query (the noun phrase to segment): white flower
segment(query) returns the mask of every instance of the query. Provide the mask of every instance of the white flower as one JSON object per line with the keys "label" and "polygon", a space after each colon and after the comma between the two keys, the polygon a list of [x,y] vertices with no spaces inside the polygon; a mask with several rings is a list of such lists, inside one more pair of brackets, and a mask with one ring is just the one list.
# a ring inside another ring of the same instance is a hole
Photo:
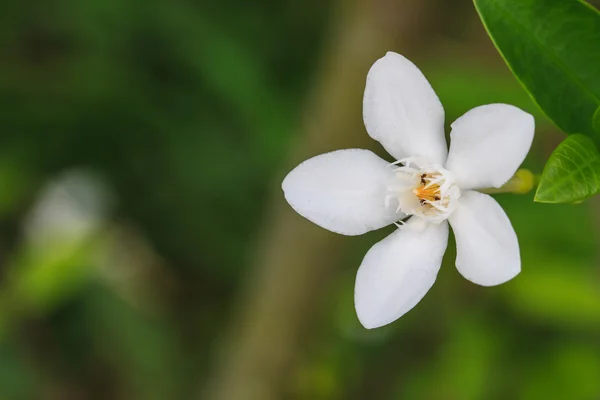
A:
{"label": "white flower", "polygon": [[518,240],[507,216],[495,199],[473,190],[501,186],[512,177],[528,152],[534,135],[534,120],[531,115],[511,105],[493,104],[476,107],[451,124],[451,145],[448,151],[444,134],[444,109],[429,83],[417,67],[401,55],[389,52],[372,66],[367,77],[363,103],[364,122],[369,135],[380,142],[397,161],[390,164],[368,150],[358,149],[340,150],[317,156],[302,163],[287,175],[282,185],[287,201],[298,213],[323,228],[345,235],[359,235],[411,217],[403,226],[372,247],[366,254],[358,271],[355,286],[355,306],[359,320],[367,328],[376,328],[394,321],[413,308],[434,284],[447,245],[449,221],[455,234],[457,247],[456,265],[459,272],[471,282],[485,286],[499,285],[515,277],[521,270]]}

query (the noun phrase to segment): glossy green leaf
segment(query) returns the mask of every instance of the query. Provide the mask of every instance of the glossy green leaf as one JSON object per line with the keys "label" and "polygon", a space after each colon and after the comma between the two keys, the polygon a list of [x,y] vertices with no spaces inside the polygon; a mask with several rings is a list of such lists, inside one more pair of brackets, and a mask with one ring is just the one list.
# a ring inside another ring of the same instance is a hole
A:
{"label": "glossy green leaf", "polygon": [[595,194],[600,191],[600,154],[592,140],[583,135],[577,134],[568,137],[556,148],[550,157],[544,169],[538,189],[535,196],[535,201],[549,203],[563,203],[580,201]]}
{"label": "glossy green leaf", "polygon": [[578,133],[589,135],[599,135],[594,130],[592,117],[600,104],[600,12],[585,2],[576,0],[473,0],[484,24],[493,41],[512,71],[532,96],[540,107],[556,125],[569,134]]}

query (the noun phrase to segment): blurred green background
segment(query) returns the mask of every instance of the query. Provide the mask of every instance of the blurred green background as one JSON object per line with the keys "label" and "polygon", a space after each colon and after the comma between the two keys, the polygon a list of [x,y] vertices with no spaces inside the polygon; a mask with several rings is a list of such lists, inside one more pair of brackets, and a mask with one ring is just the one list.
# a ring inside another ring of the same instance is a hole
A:
{"label": "blurred green background", "polygon": [[447,124],[475,105],[496,102],[512,103],[536,115],[536,140],[524,165],[539,174],[550,152],[565,137],[543,117],[507,69],[485,33],[469,0],[285,0],[199,0],[37,0],[1,3],[0,24],[0,388],[0,399],[231,399],[600,399],[600,204],[596,199],[577,205],[534,205],[531,195],[496,195],[511,219],[520,241],[524,271],[515,279],[499,287],[481,288],[463,279],[454,268],[453,238],[436,285],[417,307],[391,326],[369,331],[359,325],[353,307],[354,275],[366,250],[394,228],[355,237],[338,237],[305,221],[286,205],[279,187],[282,177],[302,159],[336,148],[368,147],[387,158],[380,145],[368,139],[361,120],[362,94],[367,68],[388,49],[404,54],[420,66],[445,105]]}

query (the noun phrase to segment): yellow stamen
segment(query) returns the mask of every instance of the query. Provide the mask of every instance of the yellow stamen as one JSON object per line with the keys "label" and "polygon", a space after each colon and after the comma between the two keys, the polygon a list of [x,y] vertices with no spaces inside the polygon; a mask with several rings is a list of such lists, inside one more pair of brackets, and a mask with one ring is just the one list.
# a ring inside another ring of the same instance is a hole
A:
{"label": "yellow stamen", "polygon": [[419,199],[422,205],[426,201],[434,202],[440,200],[441,195],[440,194],[440,186],[437,184],[430,184],[427,182],[428,176],[424,174],[421,178],[420,186],[414,189],[413,192]]}

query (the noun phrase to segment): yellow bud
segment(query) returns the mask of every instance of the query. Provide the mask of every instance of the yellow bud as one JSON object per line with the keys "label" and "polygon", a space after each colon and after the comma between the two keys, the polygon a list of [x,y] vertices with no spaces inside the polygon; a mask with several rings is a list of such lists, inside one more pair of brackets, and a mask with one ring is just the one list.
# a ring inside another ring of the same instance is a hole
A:
{"label": "yellow bud", "polygon": [[499,188],[489,188],[480,190],[481,192],[490,194],[501,193],[506,193],[525,194],[532,190],[537,184],[538,178],[530,170],[526,169],[519,169],[512,178],[501,187]]}

